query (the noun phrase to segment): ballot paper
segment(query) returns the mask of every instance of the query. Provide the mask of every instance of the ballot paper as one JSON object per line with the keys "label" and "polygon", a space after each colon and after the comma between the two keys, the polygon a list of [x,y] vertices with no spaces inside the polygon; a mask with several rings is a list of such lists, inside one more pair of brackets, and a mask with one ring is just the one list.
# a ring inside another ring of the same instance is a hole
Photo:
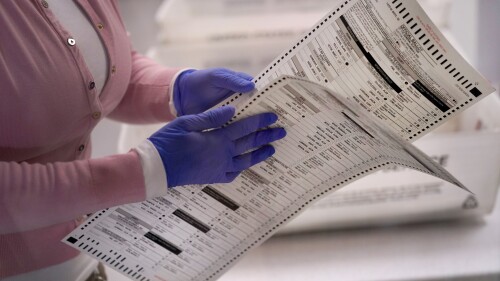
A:
{"label": "ballot paper", "polygon": [[[291,75],[326,84],[328,88],[351,99],[379,118],[386,121],[388,125],[404,138],[412,141],[444,122],[457,111],[493,92],[493,87],[458,54],[429,19],[416,1],[376,1],[345,1],[341,6],[330,13],[297,42],[284,52],[259,75],[256,81],[257,88],[261,89],[272,80],[281,75]],[[242,97],[242,102],[249,98]]]}
{"label": "ballot paper", "polygon": [[275,144],[276,155],[244,172],[233,183],[171,188],[166,196],[139,203],[110,208],[97,212],[62,241],[88,254],[136,280],[215,280],[247,252],[262,243],[285,224],[317,200],[355,180],[379,170],[397,166],[409,168],[440,178],[462,188],[466,188],[437,163],[407,142],[417,139],[454,115],[473,104],[494,90],[482,77],[459,56],[439,32],[415,1],[350,0],[344,2],[324,17],[308,32],[267,67],[256,79],[257,90],[251,95],[236,95],[218,106],[236,106],[237,114],[229,123],[258,113],[272,111],[280,116],[277,126],[286,127],[289,136]]}

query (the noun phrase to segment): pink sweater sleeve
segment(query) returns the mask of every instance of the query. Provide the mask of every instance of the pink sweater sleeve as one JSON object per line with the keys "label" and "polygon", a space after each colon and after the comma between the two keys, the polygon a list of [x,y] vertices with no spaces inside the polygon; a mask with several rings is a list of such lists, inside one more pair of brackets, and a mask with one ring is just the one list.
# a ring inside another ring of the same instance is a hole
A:
{"label": "pink sweater sleeve", "polygon": [[33,164],[10,162],[0,162],[0,235],[31,230],[72,220],[82,215],[94,212],[108,207],[145,200],[145,186],[139,156],[134,150],[128,153],[97,159],[73,161],[64,163],[43,164]]}
{"label": "pink sweater sleeve", "polygon": [[170,111],[169,107],[170,97],[169,93],[171,84],[173,78],[180,69],[176,68],[167,68],[134,51],[132,53],[132,72],[129,86],[124,97],[118,106],[109,116],[112,119],[128,123],[141,124],[170,121],[176,117]]}

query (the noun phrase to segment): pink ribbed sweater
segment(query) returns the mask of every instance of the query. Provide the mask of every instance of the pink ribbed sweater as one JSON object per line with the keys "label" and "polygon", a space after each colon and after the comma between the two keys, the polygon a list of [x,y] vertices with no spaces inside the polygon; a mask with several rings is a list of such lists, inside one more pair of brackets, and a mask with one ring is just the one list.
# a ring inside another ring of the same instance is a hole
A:
{"label": "pink ribbed sweater", "polygon": [[42,0],[1,0],[0,5],[0,278],[35,270],[65,261],[77,255],[76,251],[64,245],[60,240],[78,225],[80,216],[111,206],[145,200],[145,186],[139,157],[134,150],[126,154],[97,159],[90,159],[90,132],[104,116],[131,123],[143,123],[167,121],[175,117],[168,110],[170,82],[178,69],[167,69],[132,51],[126,31],[120,18],[115,0],[77,0],[96,28],[105,45],[110,63],[108,80],[100,96],[96,92],[91,75],[76,44],[51,13],[49,4]]}

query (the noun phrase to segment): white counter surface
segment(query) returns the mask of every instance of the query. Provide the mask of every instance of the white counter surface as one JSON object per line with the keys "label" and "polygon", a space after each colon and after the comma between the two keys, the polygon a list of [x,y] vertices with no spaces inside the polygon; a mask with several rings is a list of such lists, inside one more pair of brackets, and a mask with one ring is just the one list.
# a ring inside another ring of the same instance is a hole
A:
{"label": "white counter surface", "polygon": [[468,277],[472,280],[478,280],[482,276],[487,276],[486,280],[500,280],[500,209],[497,205],[493,214],[479,220],[465,220],[402,226],[310,233],[272,238],[260,247],[251,252],[224,276],[219,280],[224,281],[236,280],[243,281],[251,280],[268,281],[285,280],[289,281],[318,280],[438,280]]}

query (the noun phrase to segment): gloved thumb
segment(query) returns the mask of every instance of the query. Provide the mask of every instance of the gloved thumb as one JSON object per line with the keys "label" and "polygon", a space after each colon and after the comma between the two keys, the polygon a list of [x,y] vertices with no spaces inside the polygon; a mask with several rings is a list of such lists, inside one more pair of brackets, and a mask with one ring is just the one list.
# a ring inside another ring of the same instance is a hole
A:
{"label": "gloved thumb", "polygon": [[191,131],[202,131],[214,128],[218,128],[224,125],[231,120],[235,113],[235,108],[231,106],[222,107],[207,111],[200,114],[181,117],[183,121],[181,123],[184,130]]}

